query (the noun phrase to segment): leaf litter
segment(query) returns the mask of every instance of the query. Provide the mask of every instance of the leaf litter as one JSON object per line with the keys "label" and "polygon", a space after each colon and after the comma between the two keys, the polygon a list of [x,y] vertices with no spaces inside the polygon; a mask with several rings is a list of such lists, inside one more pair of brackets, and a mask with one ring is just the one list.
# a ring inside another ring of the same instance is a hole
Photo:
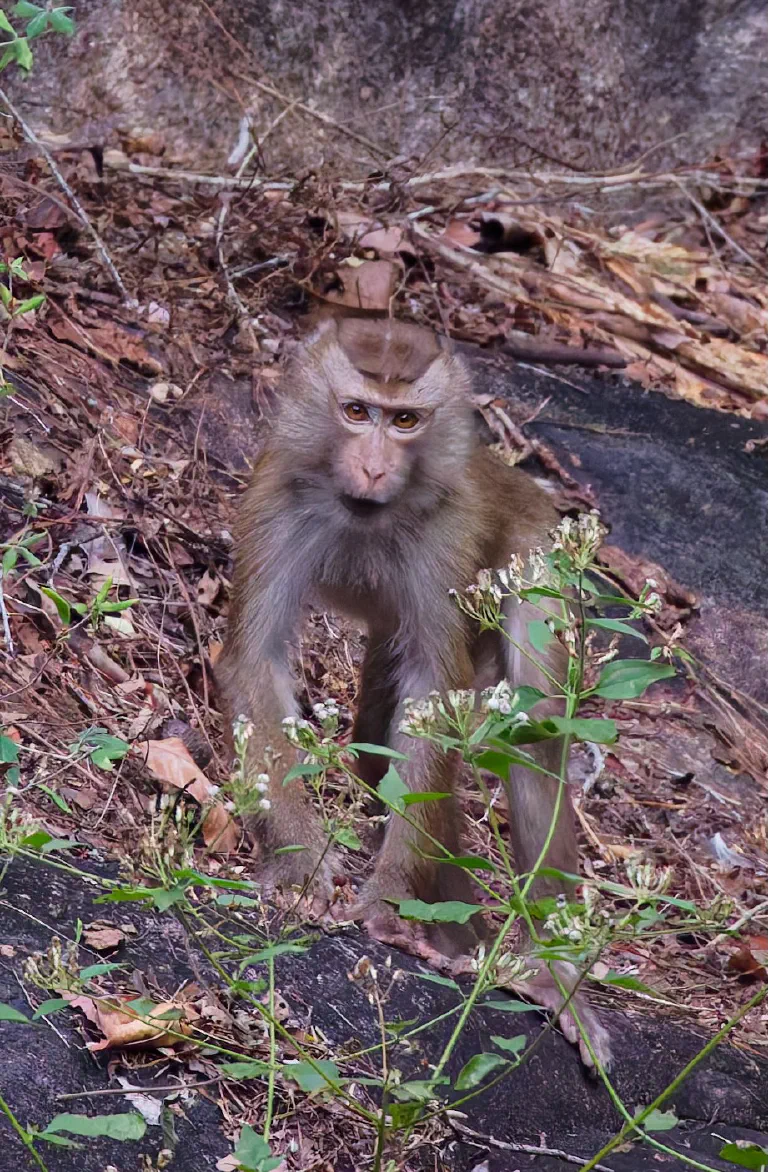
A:
{"label": "leaf litter", "polygon": [[[61,164],[136,300],[127,305],[116,295],[91,244],[48,198],[55,186],[34,158],[1,178],[0,213],[5,257],[25,256],[30,279],[20,292],[48,298],[28,319],[8,327],[3,362],[8,389],[0,417],[1,542],[12,544],[34,529],[42,569],[22,561],[1,582],[13,644],[0,652],[2,732],[24,751],[2,759],[1,769],[19,768],[25,811],[55,834],[125,856],[146,826],[156,784],[190,797],[203,811],[201,868],[246,876],[250,862],[228,813],[212,802],[227,767],[212,671],[226,625],[234,503],[258,447],[259,419],[271,409],[281,358],[292,348],[309,297],[357,310],[400,313],[481,346],[561,346],[578,358],[593,352],[654,391],[748,418],[768,415],[768,288],[758,249],[765,230],[763,160],[719,161],[697,168],[582,178],[542,172],[460,167],[398,179],[351,180],[324,172],[300,179],[197,182],[108,151],[106,179],[97,186],[90,154],[73,149]],[[609,753],[574,763],[582,782],[576,800],[587,873],[621,883],[627,858],[674,866],[674,894],[699,900],[730,899],[745,924],[742,938],[709,949],[673,938],[650,956],[637,941],[603,961],[673,999],[685,1017],[713,1030],[743,998],[742,984],[765,979],[765,938],[748,919],[768,887],[764,808],[768,741],[750,725],[753,760],[742,757],[743,713],[713,715],[690,685],[684,694],[658,688],[653,701],[616,712],[623,734]],[[334,694],[349,728],[362,645],[359,632],[332,616],[313,612],[305,634],[300,681],[306,706]],[[104,1013],[82,997],[80,1007],[103,1035],[92,1047],[176,1044],[158,1028],[143,1026],[117,1008]],[[89,631],[82,622],[65,637],[60,611],[40,587],[86,607],[109,578],[117,600],[138,597],[138,605]],[[629,221],[611,201],[623,186],[666,194],[668,211]],[[660,630],[685,623],[695,599],[656,567],[664,602]],[[605,570],[631,589],[648,569],[619,550],[604,550]],[[468,791],[472,854],[494,856],[481,803]],[[131,747],[129,753],[71,752],[87,728]],[[764,1051],[768,1033],[765,1021],[740,1028],[740,1042]],[[93,931],[93,946],[108,949],[120,934],[107,926]],[[364,843],[366,819],[349,794],[337,795],[357,816]],[[228,212],[217,251],[216,222],[225,200]],[[65,786],[65,811],[48,795]],[[202,767],[188,738],[203,741]]]}

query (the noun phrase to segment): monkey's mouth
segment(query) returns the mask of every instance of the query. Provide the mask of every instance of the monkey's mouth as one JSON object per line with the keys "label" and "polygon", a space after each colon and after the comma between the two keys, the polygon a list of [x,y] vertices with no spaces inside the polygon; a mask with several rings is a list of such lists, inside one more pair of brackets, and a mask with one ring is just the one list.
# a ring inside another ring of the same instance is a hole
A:
{"label": "monkey's mouth", "polygon": [[381,514],[386,507],[386,502],[379,502],[373,499],[356,497],[349,494],[341,494],[340,500],[345,509],[354,516],[364,519],[369,519]]}

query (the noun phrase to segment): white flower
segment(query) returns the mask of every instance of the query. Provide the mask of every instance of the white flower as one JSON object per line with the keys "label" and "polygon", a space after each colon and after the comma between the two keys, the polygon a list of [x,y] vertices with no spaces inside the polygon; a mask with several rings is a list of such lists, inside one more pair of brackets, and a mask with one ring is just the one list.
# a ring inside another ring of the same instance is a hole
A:
{"label": "white flower", "polygon": [[266,798],[262,798],[259,802],[259,809],[265,812],[271,808],[271,802]]}

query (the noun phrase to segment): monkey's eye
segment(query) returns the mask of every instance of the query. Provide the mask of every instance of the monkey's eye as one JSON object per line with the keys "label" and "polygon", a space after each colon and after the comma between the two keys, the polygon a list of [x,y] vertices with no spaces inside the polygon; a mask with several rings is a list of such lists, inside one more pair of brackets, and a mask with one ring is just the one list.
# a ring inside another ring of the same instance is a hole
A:
{"label": "monkey's eye", "polygon": [[395,415],[393,421],[395,427],[399,430],[407,431],[412,429],[419,423],[419,418],[416,413],[408,411],[403,411]]}
{"label": "monkey's eye", "polygon": [[368,411],[364,405],[356,402],[343,404],[343,411],[346,417],[351,421],[356,423],[368,421],[370,417]]}

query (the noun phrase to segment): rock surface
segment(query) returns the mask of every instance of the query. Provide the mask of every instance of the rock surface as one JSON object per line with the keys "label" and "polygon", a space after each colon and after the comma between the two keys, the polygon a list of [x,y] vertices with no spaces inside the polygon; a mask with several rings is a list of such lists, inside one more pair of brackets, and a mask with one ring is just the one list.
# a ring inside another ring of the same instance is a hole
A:
{"label": "rock surface", "polygon": [[[525,162],[541,151],[550,166],[594,169],[618,166],[654,147],[653,165],[676,158],[697,162],[724,144],[755,146],[768,127],[768,9],[762,0],[684,0],[637,5],[625,0],[553,0],[539,5],[513,0],[426,0],[418,5],[392,0],[377,3],[267,0],[154,3],[150,0],[93,0],[77,7],[78,31],[72,43],[53,37],[37,43],[34,83],[13,83],[34,126],[101,137],[109,126],[154,152],[166,141],[169,154],[196,167],[223,165],[233,145],[243,109],[251,110],[255,134],[263,137],[285,105],[254,83],[266,83],[322,112],[359,136],[355,140],[297,109],[272,130],[263,152],[269,171],[283,165],[298,172],[341,155],[346,169],[360,172],[397,155],[413,156],[432,168],[447,160]],[[369,150],[359,138],[378,143],[380,152]]]}

